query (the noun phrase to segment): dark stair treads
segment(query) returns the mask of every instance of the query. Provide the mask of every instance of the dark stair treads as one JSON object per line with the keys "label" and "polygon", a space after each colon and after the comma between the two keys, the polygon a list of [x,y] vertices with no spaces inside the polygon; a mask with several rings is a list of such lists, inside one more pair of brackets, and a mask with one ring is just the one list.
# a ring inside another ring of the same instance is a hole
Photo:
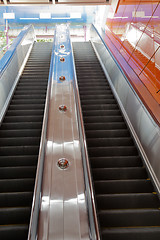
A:
{"label": "dark stair treads", "polygon": [[84,121],[84,123],[107,123],[107,122],[109,123],[118,122],[122,122],[124,121],[122,116],[93,116],[91,117],[83,117]]}
{"label": "dark stair treads", "polygon": [[17,166],[33,166],[37,164],[37,155],[15,155],[10,156],[0,156],[0,167],[4,167]]}
{"label": "dark stair treads", "polygon": [[17,122],[19,121],[12,123],[4,123],[1,125],[1,129],[4,130],[20,129],[41,129],[42,125],[42,122]]}
{"label": "dark stair treads", "polygon": [[43,118],[43,115],[39,116],[35,116],[32,115],[28,116],[6,116],[3,122],[4,123],[8,123],[12,124],[13,123],[17,123],[22,122],[20,123],[25,122],[42,122]]}
{"label": "dark stair treads", "polygon": [[7,207],[20,207],[31,206],[32,202],[33,193],[31,192],[16,192],[12,193],[0,193],[0,209],[2,206],[6,208]]}
{"label": "dark stair treads", "polygon": [[10,108],[7,112],[7,116],[27,116],[31,115],[34,116],[39,115],[43,115],[43,110],[38,110],[40,109],[36,110],[38,109],[31,110],[33,109],[29,110],[10,110]]}
{"label": "dark stair treads", "polygon": [[33,193],[34,183],[34,178],[22,178],[20,179],[0,179],[0,185],[1,193],[16,192],[32,191]]}
{"label": "dark stair treads", "polygon": [[16,138],[13,137],[9,138],[0,138],[0,149],[2,145],[3,146],[18,146],[33,145],[38,145],[39,143],[39,139],[40,141],[39,137],[22,137]]}
{"label": "dark stair treads", "polygon": [[[109,157],[90,157],[90,163],[93,169],[94,168],[105,168],[122,167],[133,167],[142,166],[142,162],[140,157],[138,156],[113,156]],[[90,139],[87,142],[88,145],[88,142]]]}
{"label": "dark stair treads", "polygon": [[44,100],[42,99],[14,99],[16,100],[12,100],[11,103],[12,104],[16,104],[14,105],[21,104],[19,105],[24,104],[22,105],[27,104],[43,104],[44,102]]}
{"label": "dark stair treads", "polygon": [[22,94],[24,95],[21,94],[17,95],[17,94],[13,96],[13,99],[45,99],[46,95],[44,93],[42,94],[38,94],[38,95],[27,92],[28,93]]}
{"label": "dark stair treads", "polygon": [[119,210],[100,210],[98,216],[99,214],[100,223],[102,227],[122,227],[141,226],[160,226],[160,210],[158,209],[122,209]]}
{"label": "dark stair treads", "polygon": [[143,179],[147,177],[146,170],[144,168],[140,167],[130,167],[124,168],[120,167],[122,168],[94,168],[93,171],[93,178],[96,180],[116,180],[133,179]]}
{"label": "dark stair treads", "polygon": [[121,129],[115,130],[116,129],[112,130],[86,130],[86,134],[87,138],[112,138],[119,137],[117,138],[122,137],[129,137],[130,135],[129,131],[126,129]]}
{"label": "dark stair treads", "polygon": [[9,240],[13,239],[20,240],[27,240],[29,223],[32,204],[32,200],[35,181],[38,157],[41,132],[43,118],[48,81],[52,43],[34,43],[34,45],[30,55],[26,66],[14,92],[13,96],[3,121],[0,127],[0,240]]}
{"label": "dark stair treads", "polygon": [[129,146],[133,145],[133,141],[130,137],[126,137],[120,138],[116,137],[118,138],[89,138],[87,141],[87,146],[90,147],[100,147],[115,146]]}
{"label": "dark stair treads", "polygon": [[85,125],[85,129],[88,130],[106,130],[121,129],[126,129],[126,124],[123,122],[116,122],[112,123],[88,123],[90,124],[86,123]]}
{"label": "dark stair treads", "polygon": [[113,193],[111,194],[120,193],[146,193],[153,192],[154,190],[150,180],[144,179],[129,179],[124,180],[104,180],[94,181],[95,190],[96,194],[108,194]]}
{"label": "dark stair treads", "polygon": [[19,167],[1,167],[0,170],[0,179],[13,179],[17,178],[15,179],[24,178],[34,178],[36,170],[36,167],[34,166],[23,166]]}
{"label": "dark stair treads", "polygon": [[0,233],[1,239],[10,240],[14,240],[12,239],[18,240],[27,239],[28,233],[28,225],[26,224],[19,224],[14,225],[0,225]]}
{"label": "dark stair treads", "polygon": [[41,131],[41,129],[21,129],[15,130],[9,129],[11,130],[0,130],[0,138],[17,137],[40,137]]}
{"label": "dark stair treads", "polygon": [[123,209],[128,208],[126,209],[132,208],[130,209],[136,208],[134,209],[141,208],[158,208],[160,207],[160,203],[156,195],[152,193],[131,193],[127,194],[111,194],[97,195],[96,200],[97,198],[97,204],[100,210],[107,209]]}
{"label": "dark stair treads", "polygon": [[103,228],[102,231],[101,236],[102,234],[102,239],[109,240],[140,240],[144,239],[147,240],[159,239],[160,231],[160,227],[156,227],[155,226],[151,227],[141,227],[135,228],[137,227],[128,228],[130,227],[124,228]]}
{"label": "dark stair treads", "polygon": [[82,43],[74,42],[73,47],[77,77],[83,117],[87,145],[95,196],[97,213],[100,229],[100,233],[102,240],[160,240],[160,203],[151,181],[144,166],[141,157],[122,114],[118,104],[110,88],[109,84],[101,67],[92,46],[89,42]]}
{"label": "dark stair treads", "polygon": [[0,208],[0,225],[18,224],[24,224],[27,222],[25,221],[29,221],[31,208],[29,207],[23,207],[13,208],[9,207],[11,208]]}
{"label": "dark stair treads", "polygon": [[137,150],[134,146],[118,146],[114,147],[110,146],[112,147],[91,147],[87,148],[89,149],[89,156],[93,157],[110,156],[134,156],[138,155]]}

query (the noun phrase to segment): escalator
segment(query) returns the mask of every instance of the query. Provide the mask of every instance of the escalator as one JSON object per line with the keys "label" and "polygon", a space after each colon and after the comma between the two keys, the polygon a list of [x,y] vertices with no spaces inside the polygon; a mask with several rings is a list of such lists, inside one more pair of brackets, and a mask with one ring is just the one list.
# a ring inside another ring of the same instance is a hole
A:
{"label": "escalator", "polygon": [[41,133],[47,86],[48,82],[48,76],[49,72],[52,43],[39,43],[35,42],[30,55],[22,75],[16,88],[0,129],[0,239],[3,240],[25,240],[27,239],[30,216],[31,211],[34,186],[38,156]]}
{"label": "escalator", "polygon": [[88,152],[93,182],[97,213],[99,224],[101,239],[112,240],[156,240],[160,238],[160,202],[142,161],[141,156],[132,136],[118,104],[114,96],[96,55],[90,42],[74,42],[73,47],[81,104],[87,143]]}

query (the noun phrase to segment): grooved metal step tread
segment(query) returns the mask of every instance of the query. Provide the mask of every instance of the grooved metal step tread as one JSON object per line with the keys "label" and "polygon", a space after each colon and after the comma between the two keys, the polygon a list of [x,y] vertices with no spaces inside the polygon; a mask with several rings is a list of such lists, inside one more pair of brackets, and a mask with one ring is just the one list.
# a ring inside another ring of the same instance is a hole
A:
{"label": "grooved metal step tread", "polygon": [[122,210],[100,210],[98,213],[100,221],[100,224],[104,227],[129,227],[134,226],[132,227],[139,226],[160,226],[160,210],[158,209],[124,209]]}
{"label": "grooved metal step tread", "polygon": [[42,123],[43,122],[20,122],[16,121],[18,122],[7,123],[3,123],[1,126],[1,130],[8,130],[23,129],[41,129]]}
{"label": "grooved metal step tread", "polygon": [[148,240],[159,239],[160,237],[160,227],[156,226],[146,227],[145,226],[136,228],[135,227],[131,228],[127,227],[128,228],[103,228],[102,231],[102,239],[109,240],[136,240],[134,239],[139,240],[143,239]]}
{"label": "grooved metal step tread", "polygon": [[90,163],[93,169],[94,168],[105,168],[122,167],[130,167],[143,166],[140,156],[113,156],[109,157],[90,157]]}
{"label": "grooved metal step tread", "polygon": [[144,179],[126,179],[121,180],[117,179],[119,180],[100,180],[94,181],[94,183],[96,194],[104,194],[113,193],[111,194],[120,193],[145,193],[154,192],[154,190],[150,180]]}
{"label": "grooved metal step tread", "polygon": [[17,179],[0,179],[0,191],[1,193],[16,192],[32,191],[33,193],[33,191],[35,180],[34,178],[22,178],[24,177]]}
{"label": "grooved metal step tread", "polygon": [[95,181],[98,180],[116,180],[133,179],[145,179],[147,178],[147,174],[145,168],[141,167],[128,167],[126,168],[123,167],[119,168],[97,168],[92,170],[93,174],[93,177]]}
{"label": "grooved metal step tread", "polygon": [[0,167],[6,167],[23,166],[36,166],[37,164],[37,154],[35,155],[21,155],[5,156],[0,156]]}
{"label": "grooved metal step tread", "polygon": [[131,193],[127,194],[128,193],[124,194],[100,194],[96,196],[97,204],[98,205],[100,210],[107,209],[123,209],[128,208],[126,209],[141,208],[145,208],[143,209],[150,208],[159,208],[160,206],[160,204],[157,195],[156,195],[152,193]]}

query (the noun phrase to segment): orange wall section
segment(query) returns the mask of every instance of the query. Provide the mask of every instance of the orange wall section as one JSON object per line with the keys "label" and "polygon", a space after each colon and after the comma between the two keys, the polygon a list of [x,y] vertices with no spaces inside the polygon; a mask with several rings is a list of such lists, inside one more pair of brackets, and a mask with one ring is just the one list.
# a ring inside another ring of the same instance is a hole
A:
{"label": "orange wall section", "polygon": [[160,103],[160,1],[147,1],[139,0],[135,1],[129,0],[120,0],[115,14],[111,7],[107,17],[106,26],[110,29],[113,34],[112,37],[110,33],[110,37],[125,59],[135,72],[157,101]]}

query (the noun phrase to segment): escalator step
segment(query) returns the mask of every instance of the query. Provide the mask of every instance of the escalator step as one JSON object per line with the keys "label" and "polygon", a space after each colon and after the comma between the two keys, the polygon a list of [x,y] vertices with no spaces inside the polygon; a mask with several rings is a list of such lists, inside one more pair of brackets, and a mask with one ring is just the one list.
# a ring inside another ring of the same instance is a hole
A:
{"label": "escalator step", "polygon": [[33,191],[35,181],[34,178],[23,178],[19,179],[0,179],[0,191],[1,193],[16,192]]}
{"label": "escalator step", "polygon": [[0,179],[12,179],[29,178],[33,178],[35,176],[36,168],[35,166],[23,166],[19,167],[1,167],[0,170]]}
{"label": "escalator step", "polygon": [[80,102],[82,103],[82,107],[86,106],[87,104],[88,108],[91,104],[91,106],[97,104],[99,105],[104,104],[114,104],[115,102],[115,100],[113,99],[100,99],[86,100],[84,99]]}
{"label": "escalator step", "polygon": [[42,80],[43,81],[38,81],[38,85],[37,87],[37,82],[33,82],[33,80],[31,81],[28,80],[26,81],[23,80],[22,82],[22,78],[18,85],[18,87],[25,87],[23,88],[28,87],[34,87],[38,88],[38,89],[42,87],[46,88],[47,86],[47,82]]}
{"label": "escalator step", "polygon": [[16,91],[16,95],[33,95],[31,94],[38,95],[45,94],[46,90],[44,89],[39,90],[35,90],[33,89],[28,91],[27,89],[25,90],[18,90]]}
{"label": "escalator step", "polygon": [[96,157],[112,156],[134,156],[138,155],[138,154],[137,150],[135,146],[118,146],[116,147],[96,147],[96,148],[91,147],[87,148],[89,149],[89,155],[90,157],[94,157],[98,156]]}
{"label": "escalator step", "polygon": [[127,128],[125,123],[123,122],[118,123],[120,122],[118,122],[114,122],[116,123],[94,123],[84,124],[86,132],[88,130],[110,130],[121,129],[125,129]]}
{"label": "escalator step", "polygon": [[5,118],[3,122],[4,123],[13,123],[11,122],[16,123],[30,122],[34,122],[34,123],[38,122],[42,122],[43,118],[43,115],[37,116],[30,115],[28,116],[5,116]]}
{"label": "escalator step", "polygon": [[93,177],[95,181],[98,180],[117,180],[134,179],[143,179],[147,178],[147,174],[145,168],[139,167],[130,167],[126,168],[120,167],[122,168],[97,168],[92,170],[93,174]]}
{"label": "escalator step", "polygon": [[96,84],[97,83],[92,84],[92,88],[88,82],[88,86],[87,87],[87,83],[82,85],[80,83],[79,86],[79,91],[85,92],[86,90],[86,92],[90,91],[94,91],[92,90],[96,87],[97,90],[100,91],[106,90],[110,90],[110,88],[107,83],[103,84],[102,82],[102,85]]}
{"label": "escalator step", "polygon": [[42,99],[14,99],[16,100],[12,100],[11,103],[12,104],[18,105],[19,103],[20,105],[23,104],[21,105],[28,104],[44,104],[44,100]]}
{"label": "escalator step", "polygon": [[99,95],[94,94],[90,95],[87,95],[81,96],[82,101],[85,101],[83,100],[87,101],[86,100],[91,101],[95,100],[95,99],[99,100],[114,99],[113,95],[111,94],[103,95],[105,94],[101,95],[103,94]]}
{"label": "escalator step", "polygon": [[106,228],[102,229],[102,234],[101,232],[102,238],[102,239],[107,240],[129,240],[148,240],[159,239],[160,237],[160,227],[147,227],[143,226],[145,227],[132,228],[126,227],[128,228]]}
{"label": "escalator step", "polygon": [[22,94],[17,95],[17,94],[14,95],[12,99],[14,100],[17,99],[45,99],[46,97],[47,96],[43,93],[44,94],[37,94],[39,95],[33,94],[32,94],[29,92],[22,95]]}
{"label": "escalator step", "polygon": [[20,122],[16,121],[18,122],[7,123],[3,123],[1,126],[1,130],[8,130],[23,129],[41,129],[42,125],[42,122]]}
{"label": "escalator step", "polygon": [[83,98],[90,96],[94,96],[99,93],[99,95],[105,95],[106,92],[106,95],[111,95],[111,91],[106,89],[102,90],[104,91],[100,90],[95,90],[97,89],[88,91],[83,90],[83,92],[80,88],[79,91],[81,95],[82,99]]}
{"label": "escalator step", "polygon": [[126,209],[124,210],[103,210],[99,211],[99,215],[100,223],[102,227],[118,227],[145,226],[160,226],[160,210],[156,209]]}
{"label": "escalator step", "polygon": [[21,155],[35,155],[37,154],[38,156],[39,146],[40,145],[33,146],[35,145],[28,145],[30,146],[25,145],[23,146],[6,146],[0,147],[0,155],[3,156]]}
{"label": "escalator step", "polygon": [[95,116],[117,116],[121,115],[121,114],[120,110],[116,110],[117,109],[113,110],[97,110],[83,111],[83,115],[86,117],[87,116],[92,116],[90,117]]}
{"label": "escalator step", "polygon": [[142,166],[142,162],[140,156],[113,156],[111,157],[90,157],[90,163],[93,169],[94,168],[106,168],[123,167],[133,167]]}
{"label": "escalator step", "polygon": [[100,147],[115,146],[132,146],[133,144],[133,140],[131,138],[127,137],[122,137],[124,138],[89,138],[87,141],[87,146],[90,147]]}
{"label": "escalator step", "polygon": [[86,134],[87,138],[108,138],[123,137],[129,137],[130,135],[129,131],[126,129],[116,129],[112,130],[86,130]]}
{"label": "escalator step", "polygon": [[9,111],[12,110],[16,111],[17,110],[43,110],[44,108],[44,103],[42,104],[10,104],[8,111],[9,109]]}
{"label": "escalator step", "polygon": [[79,82],[78,85],[79,89],[85,88],[85,89],[89,88],[87,89],[93,89],[93,86],[95,88],[96,87],[97,89],[97,86],[100,90],[102,87],[106,87],[104,88],[109,89],[110,88],[107,82],[106,81],[104,82],[105,81],[99,82],[100,81],[96,82],[92,82],[92,85],[91,82],[85,81],[83,83]]}
{"label": "escalator step", "polygon": [[[88,84],[89,82],[91,87],[93,83],[94,84],[97,84],[97,78],[96,74],[91,76],[89,75],[85,75],[81,76],[82,81],[81,79],[80,83],[83,84],[87,83]],[[106,80],[105,76],[101,75],[100,77],[98,74],[98,80],[99,84],[103,83],[107,83]],[[78,83],[79,85],[79,81],[78,79]]]}
{"label": "escalator step", "polygon": [[34,116],[39,115],[43,115],[43,110],[36,109],[32,110],[33,109],[29,110],[8,110],[7,112],[7,116],[26,116],[29,115],[27,116],[32,115]]}
{"label": "escalator step", "polygon": [[113,194],[101,195],[97,195],[96,200],[97,198],[97,205],[98,205],[100,210],[111,209],[123,209],[128,208],[126,209],[131,209],[136,208],[134,209],[143,208],[159,208],[160,206],[160,204],[157,195],[156,195],[152,193],[131,193],[129,194]]}
{"label": "escalator step", "polygon": [[117,110],[118,108],[119,107],[115,104],[106,104],[92,105],[84,105],[83,103],[82,107],[83,111],[86,111],[99,110],[103,111],[108,110]]}
{"label": "escalator step", "polygon": [[0,233],[1,239],[10,240],[16,239],[17,240],[27,239],[28,233],[28,225],[26,224],[17,224],[15,225],[5,225],[1,226],[0,224]]}
{"label": "escalator step", "polygon": [[22,82],[26,83],[30,83],[31,85],[32,82],[37,84],[37,86],[40,81],[40,83],[43,82],[47,83],[48,78],[46,77],[48,76],[44,76],[38,75],[40,76],[33,76],[35,75],[30,76],[24,75],[26,76],[22,76],[19,81],[21,81],[18,83],[24,83]]}
{"label": "escalator step", "polygon": [[31,85],[31,86],[22,85],[24,86],[18,86],[16,90],[17,92],[18,93],[22,91],[24,92],[25,91],[30,91],[31,93],[35,91],[40,92],[46,90],[47,86],[47,85],[44,86],[43,84],[43,89],[42,91],[42,86],[41,85],[39,86],[32,85],[34,86]]}
{"label": "escalator step", "polygon": [[22,137],[16,138],[13,137],[9,138],[0,138],[0,149],[2,145],[3,146],[8,146],[6,147],[13,146],[26,146],[28,144],[29,146],[33,145],[31,146],[35,146],[39,145],[39,141],[40,141],[39,137]]}
{"label": "escalator step", "polygon": [[13,193],[0,193],[0,208],[2,207],[6,208],[7,207],[22,207],[31,206],[32,202],[33,194],[32,192],[15,192]]}
{"label": "escalator step", "polygon": [[11,167],[22,166],[36,166],[37,164],[37,155],[14,155],[16,156],[12,155],[14,156],[0,156],[0,167],[9,167],[13,166]]}
{"label": "escalator step", "polygon": [[135,179],[137,180],[131,179],[127,180],[118,180],[98,181],[94,181],[94,183],[96,194],[107,194],[128,193],[146,193],[153,192],[154,190],[150,180],[144,179]]}
{"label": "escalator step", "polygon": [[113,122],[111,123],[116,122],[122,122],[124,121],[122,116],[97,116],[87,117],[89,116],[85,117],[85,115],[83,118],[85,123],[100,123],[98,122],[103,123],[101,122],[106,123],[108,123]]}
{"label": "escalator step", "polygon": [[5,137],[3,138],[16,137],[40,137],[41,131],[40,129],[19,129],[17,130],[0,130],[0,138]]}
{"label": "escalator step", "polygon": [[1,215],[0,221],[0,225],[19,224],[24,224],[29,221],[31,208],[29,207],[19,207],[17,208],[0,208],[0,217]]}

